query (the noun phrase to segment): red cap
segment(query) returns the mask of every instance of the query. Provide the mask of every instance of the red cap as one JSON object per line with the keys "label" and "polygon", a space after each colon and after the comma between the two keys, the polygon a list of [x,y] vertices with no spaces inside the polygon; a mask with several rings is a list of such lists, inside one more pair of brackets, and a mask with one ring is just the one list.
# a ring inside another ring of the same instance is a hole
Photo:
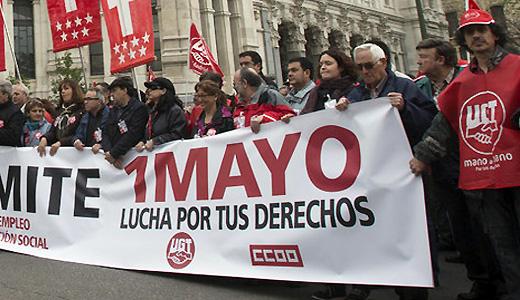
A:
{"label": "red cap", "polygon": [[481,24],[486,25],[490,24],[495,23],[495,21],[489,13],[483,10],[474,9],[470,9],[463,13],[461,17],[460,25],[457,30],[459,30],[463,27],[470,25]]}

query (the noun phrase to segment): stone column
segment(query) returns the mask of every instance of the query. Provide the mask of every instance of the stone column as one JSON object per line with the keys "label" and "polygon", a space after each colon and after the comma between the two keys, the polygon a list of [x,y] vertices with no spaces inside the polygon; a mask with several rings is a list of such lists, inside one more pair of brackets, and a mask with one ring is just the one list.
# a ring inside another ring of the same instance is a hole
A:
{"label": "stone column", "polygon": [[189,94],[193,93],[193,85],[197,82],[198,78],[187,66],[189,40],[189,33],[191,22],[200,24],[199,5],[198,0],[160,0],[159,22],[159,26],[161,34],[161,49],[163,68],[163,76],[167,77],[174,82],[177,92],[184,102],[187,102],[184,96],[185,92]]}
{"label": "stone column", "polygon": [[201,34],[204,38],[206,42],[212,53],[216,54],[217,45],[216,40],[215,32],[216,28],[214,18],[215,14],[215,10],[213,6],[213,0],[200,0],[199,2],[201,6],[200,9],[200,21],[201,25],[199,30]]}
{"label": "stone column", "polygon": [[34,34],[34,44],[35,60],[36,64],[35,69],[35,82],[31,86],[31,90],[35,92],[34,96],[46,97],[49,91],[51,90],[48,71],[48,65],[41,63],[42,62],[48,61],[48,56],[51,55],[54,57],[52,50],[52,39],[46,5],[42,5],[40,0],[33,0]]}
{"label": "stone column", "polygon": [[215,15],[215,25],[214,30],[216,34],[217,45],[217,51],[213,53],[218,57],[218,62],[221,69],[225,76],[226,85],[225,89],[227,93],[232,91],[232,80],[235,70],[234,61],[233,42],[230,17],[232,15],[229,11],[227,0],[216,0]]}

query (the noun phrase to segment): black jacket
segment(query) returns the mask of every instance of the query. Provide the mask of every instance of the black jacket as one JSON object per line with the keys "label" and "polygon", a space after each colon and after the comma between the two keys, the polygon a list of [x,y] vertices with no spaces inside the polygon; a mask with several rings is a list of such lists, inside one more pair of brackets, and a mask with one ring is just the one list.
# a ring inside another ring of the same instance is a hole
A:
{"label": "black jacket", "polygon": [[144,131],[148,118],[148,114],[145,104],[132,97],[126,106],[122,108],[114,105],[111,109],[103,130],[102,147],[105,152],[110,152],[112,157],[117,158],[124,155],[142,139],[144,135]]}
{"label": "black jacket", "polygon": [[159,145],[171,141],[180,139],[186,137],[187,127],[186,129],[187,123],[186,115],[184,114],[184,110],[177,105],[174,105],[165,111],[156,111],[152,110],[145,130],[144,141],[151,139],[153,140],[154,145]]}
{"label": "black jacket", "polygon": [[24,123],[25,125],[25,117],[21,110],[10,100],[4,104],[0,104],[0,145],[5,146],[21,146],[21,139]]}
{"label": "black jacket", "polygon": [[200,137],[208,135],[213,135],[229,131],[234,129],[234,122],[232,116],[232,114],[228,108],[217,104],[217,109],[215,113],[212,118],[212,121],[208,124],[204,124],[205,116],[204,110],[199,117],[193,129],[192,135]]}
{"label": "black jacket", "polygon": [[58,117],[54,121],[50,129],[44,136],[47,140],[48,146],[59,141],[62,146],[73,146],[73,141],[72,139],[76,132],[76,130],[80,124],[83,113],[84,113],[83,106],[79,104],[73,104],[62,110]]}

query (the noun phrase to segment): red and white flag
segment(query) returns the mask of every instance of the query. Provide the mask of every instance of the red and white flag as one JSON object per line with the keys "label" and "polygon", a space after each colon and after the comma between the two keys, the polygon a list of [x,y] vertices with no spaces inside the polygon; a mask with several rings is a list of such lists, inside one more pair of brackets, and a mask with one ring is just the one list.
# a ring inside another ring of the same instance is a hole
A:
{"label": "red and white flag", "polygon": [[90,44],[102,41],[101,24],[99,5],[97,0],[48,0],[47,3],[53,41],[53,51],[57,52]]}
{"label": "red and white flag", "polygon": [[5,29],[3,17],[4,13],[3,12],[3,2],[4,1],[0,0],[0,3],[2,12],[0,16],[0,71],[6,71],[5,51],[5,37],[4,35]]}
{"label": "red and white flag", "polygon": [[212,71],[218,73],[224,78],[224,75],[204,40],[200,35],[194,23],[192,23],[190,31],[189,61],[189,68],[194,71],[197,75],[201,75],[204,71]]}
{"label": "red and white flag", "polygon": [[148,75],[147,82],[153,81],[156,77],[157,79],[157,77],[153,71],[150,65],[148,68]]}
{"label": "red and white flag", "polygon": [[481,9],[477,3],[473,0],[468,0],[468,9],[474,9],[481,10]]}
{"label": "red and white flag", "polygon": [[154,51],[153,24],[151,1],[147,0],[101,0],[102,7],[108,31],[111,51],[111,73],[117,73],[155,60]]}

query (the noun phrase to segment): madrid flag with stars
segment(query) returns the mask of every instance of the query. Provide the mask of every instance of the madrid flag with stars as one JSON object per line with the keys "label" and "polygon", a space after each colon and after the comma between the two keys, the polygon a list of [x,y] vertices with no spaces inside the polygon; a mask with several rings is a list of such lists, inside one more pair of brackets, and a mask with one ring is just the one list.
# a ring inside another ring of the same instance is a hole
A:
{"label": "madrid flag with stars", "polygon": [[133,67],[147,63],[154,60],[153,18],[152,20],[151,0],[101,0],[102,7],[108,31],[111,51],[111,73],[117,73]]}
{"label": "madrid flag with stars", "polygon": [[57,52],[90,44],[102,41],[101,25],[101,21],[98,0],[48,0],[47,3],[53,41],[53,51]]}

